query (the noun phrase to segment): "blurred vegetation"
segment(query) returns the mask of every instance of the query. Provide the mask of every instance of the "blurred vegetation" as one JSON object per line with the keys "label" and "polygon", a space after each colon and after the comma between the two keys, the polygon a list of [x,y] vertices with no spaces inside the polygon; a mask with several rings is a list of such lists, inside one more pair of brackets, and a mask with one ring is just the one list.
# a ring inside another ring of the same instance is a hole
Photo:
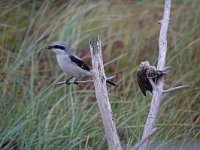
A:
{"label": "blurred vegetation", "polygon": [[[124,147],[129,147],[140,140],[148,112],[151,98],[149,93],[146,98],[141,93],[137,84],[136,75],[136,70],[141,61],[145,60],[149,60],[152,64],[156,64],[158,52],[157,43],[160,26],[157,22],[162,18],[163,12],[164,0],[147,1],[143,0],[126,0],[106,2],[94,1],[76,1],[78,2],[49,0],[42,1],[32,0],[24,0],[20,1],[0,1],[0,106],[0,140],[12,139],[20,143],[20,149],[107,149],[107,144],[105,139],[104,132],[95,97],[93,85],[90,84],[86,85],[56,86],[56,83],[67,78],[62,72],[56,62],[55,55],[47,51],[46,47],[54,41],[61,39],[69,43],[76,54],[83,58],[86,63],[91,66],[90,59],[88,42],[90,37],[94,38],[99,33],[103,44],[103,53],[106,71],[107,75],[117,74],[116,81],[120,86],[117,88],[109,87],[109,94],[115,120],[120,138]],[[169,30],[168,35],[168,42],[167,65],[173,67],[172,72],[165,77],[166,84],[166,88],[186,83],[190,84],[190,88],[183,90],[174,92],[164,95],[156,125],[159,129],[158,133],[152,138],[152,142],[161,141],[165,141],[169,142],[176,141],[198,140],[200,137],[200,98],[200,29],[200,5],[199,0],[173,0]]]}

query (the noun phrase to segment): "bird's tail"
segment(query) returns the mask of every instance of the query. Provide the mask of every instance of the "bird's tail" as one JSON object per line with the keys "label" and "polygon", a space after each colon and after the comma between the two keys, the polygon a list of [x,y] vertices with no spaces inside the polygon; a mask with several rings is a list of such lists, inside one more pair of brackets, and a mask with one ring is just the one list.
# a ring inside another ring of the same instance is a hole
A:
{"label": "bird's tail", "polygon": [[165,67],[165,68],[161,70],[157,70],[157,77],[159,77],[168,73],[171,71],[171,66],[167,66],[169,67]]}
{"label": "bird's tail", "polygon": [[[113,86],[117,86],[118,85],[108,80],[106,80],[106,84],[107,83]],[[93,76],[94,75],[92,70],[90,70],[90,72]]]}
{"label": "bird's tail", "polygon": [[116,84],[108,80],[106,80],[106,84],[107,83],[113,86],[118,86]]}
{"label": "bird's tail", "polygon": [[169,66],[167,67],[163,68],[165,69],[159,70],[163,73],[161,74],[166,74],[170,72],[171,70],[171,66]]}

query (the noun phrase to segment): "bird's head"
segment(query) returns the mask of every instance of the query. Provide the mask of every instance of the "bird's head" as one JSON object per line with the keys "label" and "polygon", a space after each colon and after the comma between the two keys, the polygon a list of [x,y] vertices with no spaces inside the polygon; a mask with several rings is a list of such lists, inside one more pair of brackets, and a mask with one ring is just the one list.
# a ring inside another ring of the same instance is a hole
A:
{"label": "bird's head", "polygon": [[140,69],[144,69],[144,70],[149,68],[150,67],[150,63],[147,61],[143,61],[142,63],[141,61],[140,68]]}
{"label": "bird's head", "polygon": [[69,53],[70,51],[70,47],[63,41],[55,41],[57,42],[53,42],[50,46],[47,47],[48,50],[51,50],[57,54],[57,55],[62,54]]}

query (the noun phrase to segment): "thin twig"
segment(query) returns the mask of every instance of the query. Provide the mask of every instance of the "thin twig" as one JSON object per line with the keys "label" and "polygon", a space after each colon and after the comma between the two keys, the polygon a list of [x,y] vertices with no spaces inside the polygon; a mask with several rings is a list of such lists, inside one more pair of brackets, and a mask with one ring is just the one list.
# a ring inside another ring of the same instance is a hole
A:
{"label": "thin twig", "polygon": [[[76,82],[79,83],[90,83],[95,81],[93,80],[86,80],[82,81],[80,80]],[[66,81],[61,81],[56,84],[58,85],[66,84]],[[108,77],[107,78],[106,80],[108,80],[112,79],[116,77],[116,75]],[[69,84],[74,83],[74,81],[70,81],[68,82]]]}
{"label": "thin twig", "polygon": [[184,88],[188,88],[190,86],[188,85],[183,85],[181,86],[173,87],[166,90],[163,90],[163,94],[177,90],[184,89]]}
{"label": "thin twig", "polygon": [[131,150],[138,150],[141,145],[152,136],[157,132],[157,128],[153,128],[151,132],[147,135],[141,139],[141,141],[135,145],[134,146]]}
{"label": "thin twig", "polygon": [[[89,83],[94,81],[92,80],[87,80],[83,81],[77,81],[77,83]],[[56,84],[58,85],[66,84],[66,81],[61,81]],[[68,82],[69,84],[74,83],[74,81],[70,81]]]}
{"label": "thin twig", "polygon": [[158,23],[161,24],[162,20],[159,20]]}

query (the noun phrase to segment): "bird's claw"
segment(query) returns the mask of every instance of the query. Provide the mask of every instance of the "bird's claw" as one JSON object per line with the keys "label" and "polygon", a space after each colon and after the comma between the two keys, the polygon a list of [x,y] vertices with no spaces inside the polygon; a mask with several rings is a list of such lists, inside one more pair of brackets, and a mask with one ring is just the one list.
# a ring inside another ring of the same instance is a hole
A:
{"label": "bird's claw", "polygon": [[74,81],[74,84],[77,84],[75,85],[80,84],[76,81]]}
{"label": "bird's claw", "polygon": [[68,85],[72,84],[68,81],[66,81],[66,84]]}

